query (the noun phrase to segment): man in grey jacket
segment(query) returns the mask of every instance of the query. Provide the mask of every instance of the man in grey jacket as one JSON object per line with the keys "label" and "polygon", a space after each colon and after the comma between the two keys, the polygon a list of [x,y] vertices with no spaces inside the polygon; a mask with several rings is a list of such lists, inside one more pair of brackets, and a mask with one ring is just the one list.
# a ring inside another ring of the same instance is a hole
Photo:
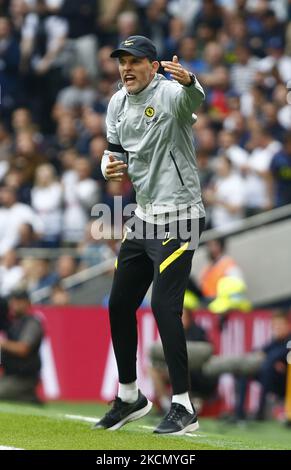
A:
{"label": "man in grey jacket", "polygon": [[173,80],[168,80],[158,73],[159,64],[155,47],[151,40],[142,36],[130,36],[110,55],[119,59],[119,69],[123,86],[110,100],[106,119],[108,147],[102,159],[102,171],[106,180],[121,181],[126,169],[136,192],[137,206],[134,217],[126,222],[126,231],[117,261],[109,303],[110,322],[113,345],[117,362],[119,377],[118,394],[110,411],[96,424],[96,428],[115,430],[130,421],[140,418],[150,411],[152,404],[138,389],[136,378],[136,363],[137,339],[136,312],[152,282],[152,308],[160,333],[173,391],[171,408],[154,432],[161,434],[181,434],[198,429],[197,415],[189,398],[188,362],[185,337],[181,319],[184,294],[190,273],[193,254],[204,226],[205,215],[202,201],[194,148],[192,126],[197,118],[193,113],[204,99],[204,92],[196,77],[181,66],[176,55],[173,60],[160,63]]}

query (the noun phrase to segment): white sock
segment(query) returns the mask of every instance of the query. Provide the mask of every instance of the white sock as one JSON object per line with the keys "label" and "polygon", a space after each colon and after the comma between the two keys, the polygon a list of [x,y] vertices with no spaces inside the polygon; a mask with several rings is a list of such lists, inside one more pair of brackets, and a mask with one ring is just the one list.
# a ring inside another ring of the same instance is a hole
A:
{"label": "white sock", "polygon": [[132,403],[136,401],[138,397],[138,390],[137,381],[135,381],[127,384],[123,384],[119,383],[118,390],[118,397],[123,401],[128,403]]}
{"label": "white sock", "polygon": [[186,408],[188,412],[192,414],[193,412],[192,406],[188,392],[184,392],[186,393],[176,394],[178,395],[173,395],[172,399],[172,403],[178,403],[182,405]]}

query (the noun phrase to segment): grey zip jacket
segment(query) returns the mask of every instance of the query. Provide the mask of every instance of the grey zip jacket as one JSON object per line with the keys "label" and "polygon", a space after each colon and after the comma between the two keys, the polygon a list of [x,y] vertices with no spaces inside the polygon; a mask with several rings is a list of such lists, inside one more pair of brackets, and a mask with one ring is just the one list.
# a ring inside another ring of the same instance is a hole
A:
{"label": "grey zip jacket", "polygon": [[188,87],[181,85],[177,82],[168,80],[160,74],[156,74],[148,86],[138,94],[129,94],[124,87],[114,94],[109,102],[106,120],[108,147],[103,156],[101,166],[104,176],[110,153],[128,164],[128,174],[135,189],[138,208],[145,213],[149,212],[154,215],[175,211],[177,207],[182,205],[185,207],[199,205],[203,207],[201,200],[201,192],[194,147],[192,126],[197,118],[193,115],[205,97],[203,89],[198,81]]}

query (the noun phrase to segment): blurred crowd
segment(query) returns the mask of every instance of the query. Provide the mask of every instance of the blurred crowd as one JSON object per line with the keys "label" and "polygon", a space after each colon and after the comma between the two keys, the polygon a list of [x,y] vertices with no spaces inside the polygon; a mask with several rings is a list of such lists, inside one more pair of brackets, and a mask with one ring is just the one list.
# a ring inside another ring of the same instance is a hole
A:
{"label": "blurred crowd", "polygon": [[[160,59],[169,60],[176,52],[182,65],[197,75],[206,92],[206,99],[198,114],[198,121],[193,127],[204,202],[207,210],[208,226],[223,230],[241,223],[244,218],[291,202],[291,0],[4,0],[0,0],[0,76],[1,94],[0,117],[0,278],[6,280],[0,283],[0,296],[9,291],[9,269],[11,278],[25,276],[33,289],[55,284],[59,279],[111,256],[116,249],[114,241],[96,240],[92,237],[90,212],[93,205],[101,202],[113,207],[114,196],[123,195],[123,205],[136,200],[130,182],[105,182],[100,171],[100,163],[106,144],[105,114],[110,97],[117,91],[119,80],[118,64],[109,55],[120,41],[133,34],[143,34],[155,41]],[[77,247],[78,259],[61,257],[52,269],[48,260],[25,259],[18,263],[15,249],[32,247],[55,248],[64,246]]]}

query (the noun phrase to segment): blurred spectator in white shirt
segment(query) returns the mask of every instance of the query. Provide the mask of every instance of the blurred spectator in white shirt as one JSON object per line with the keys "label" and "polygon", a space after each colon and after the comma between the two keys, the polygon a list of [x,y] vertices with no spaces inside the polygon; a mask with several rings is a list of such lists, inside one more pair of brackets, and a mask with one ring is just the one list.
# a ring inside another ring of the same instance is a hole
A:
{"label": "blurred spectator in white shirt", "polygon": [[[284,84],[278,84],[274,90],[272,95],[272,99],[279,109],[277,115],[278,121],[282,127],[286,130],[291,130],[291,97],[290,93],[291,85],[291,81],[287,84],[287,88]],[[291,27],[291,22],[290,25]]]}
{"label": "blurred spectator in white shirt", "polygon": [[82,66],[89,72],[90,76],[95,77],[96,73],[96,54],[97,50],[96,31],[96,25],[100,0],[46,0],[50,2],[58,3],[60,5],[55,5],[50,9],[68,23],[68,37],[67,44],[68,48],[71,52],[71,56],[68,68],[71,69],[77,66]]}
{"label": "blurred spectator in white shirt", "polygon": [[282,39],[278,37],[273,37],[268,40],[266,51],[268,55],[259,61],[258,67],[259,71],[267,75],[271,75],[275,68],[281,80],[285,85],[291,78],[291,58],[284,54],[284,47]]}
{"label": "blurred spectator in white shirt", "polygon": [[14,290],[15,290],[22,280],[24,276],[24,271],[22,267],[18,264],[16,252],[13,250],[8,250],[4,255],[1,260],[0,265],[0,297],[7,297]]}
{"label": "blurred spectator in white shirt", "polygon": [[254,215],[265,210],[271,209],[273,205],[273,198],[269,176],[269,170],[273,156],[282,148],[281,144],[273,139],[268,130],[262,128],[258,128],[253,130],[249,144],[248,142],[249,147],[253,149],[243,170],[245,177],[246,204],[247,210],[247,215]]}
{"label": "blurred spectator in white shirt", "polygon": [[[65,19],[54,15],[41,15],[36,12],[39,6],[35,0],[25,0],[27,7],[32,11],[25,16],[22,28],[21,37],[22,67],[27,68],[28,62],[32,57],[32,65],[36,72],[41,75],[47,73],[52,66],[64,64],[60,54],[64,47],[66,38],[68,33],[68,24]],[[44,31],[46,38],[45,54],[41,55],[38,49],[39,35],[40,31]],[[54,7],[55,8],[60,6],[63,0],[44,0],[43,9]]]}
{"label": "blurred spectator in white shirt", "polygon": [[258,59],[254,57],[251,57],[249,48],[245,45],[238,45],[235,50],[237,61],[232,67],[230,74],[231,83],[234,91],[241,95],[246,92],[249,91],[254,82],[255,76],[257,69]]}
{"label": "blurred spectator in white shirt", "polygon": [[169,0],[167,3],[167,9],[170,15],[176,17],[180,18],[186,23],[184,24],[190,25],[194,18],[198,12],[201,6],[201,0]]}
{"label": "blurred spectator in white shirt", "polygon": [[226,155],[231,161],[235,169],[240,170],[242,166],[247,163],[248,156],[248,152],[235,143],[237,141],[235,132],[224,130],[219,133],[218,140],[219,148],[218,152],[221,154]]}
{"label": "blurred spectator in white shirt", "polygon": [[256,116],[257,118],[261,117],[262,110],[262,106],[265,101],[264,91],[263,87],[255,84],[245,93],[241,96],[240,101],[240,111],[244,117]]}
{"label": "blurred spectator in white shirt", "polygon": [[99,200],[99,187],[96,181],[91,178],[91,163],[85,158],[76,158],[74,171],[71,171],[69,175],[67,174],[65,180],[63,178],[65,206],[63,228],[63,240],[68,243],[78,243],[83,239],[86,225],[89,219],[91,209]]}
{"label": "blurred spectator in white shirt", "polygon": [[7,186],[0,189],[0,201],[2,205],[0,209],[0,256],[2,256],[9,250],[16,246],[19,241],[19,234],[20,228],[23,224],[27,223],[31,225],[38,236],[40,236],[43,232],[43,223],[39,217],[31,207],[26,204],[21,203],[17,201],[15,189]]}
{"label": "blurred spectator in white shirt", "polygon": [[238,173],[234,171],[230,159],[225,156],[217,157],[215,164],[217,177],[215,178],[212,186],[205,190],[204,195],[204,199],[206,203],[211,209],[211,223],[214,228],[218,228],[223,230],[235,227],[242,219],[244,214],[245,196],[244,183],[242,178]]}
{"label": "blurred spectator in white shirt", "polygon": [[36,173],[35,184],[31,192],[31,204],[33,208],[42,220],[44,228],[44,233],[40,244],[45,247],[54,247],[59,246],[62,227],[62,205],[63,201],[62,188],[61,184],[57,181],[55,169],[51,164],[45,164],[38,167]]}

